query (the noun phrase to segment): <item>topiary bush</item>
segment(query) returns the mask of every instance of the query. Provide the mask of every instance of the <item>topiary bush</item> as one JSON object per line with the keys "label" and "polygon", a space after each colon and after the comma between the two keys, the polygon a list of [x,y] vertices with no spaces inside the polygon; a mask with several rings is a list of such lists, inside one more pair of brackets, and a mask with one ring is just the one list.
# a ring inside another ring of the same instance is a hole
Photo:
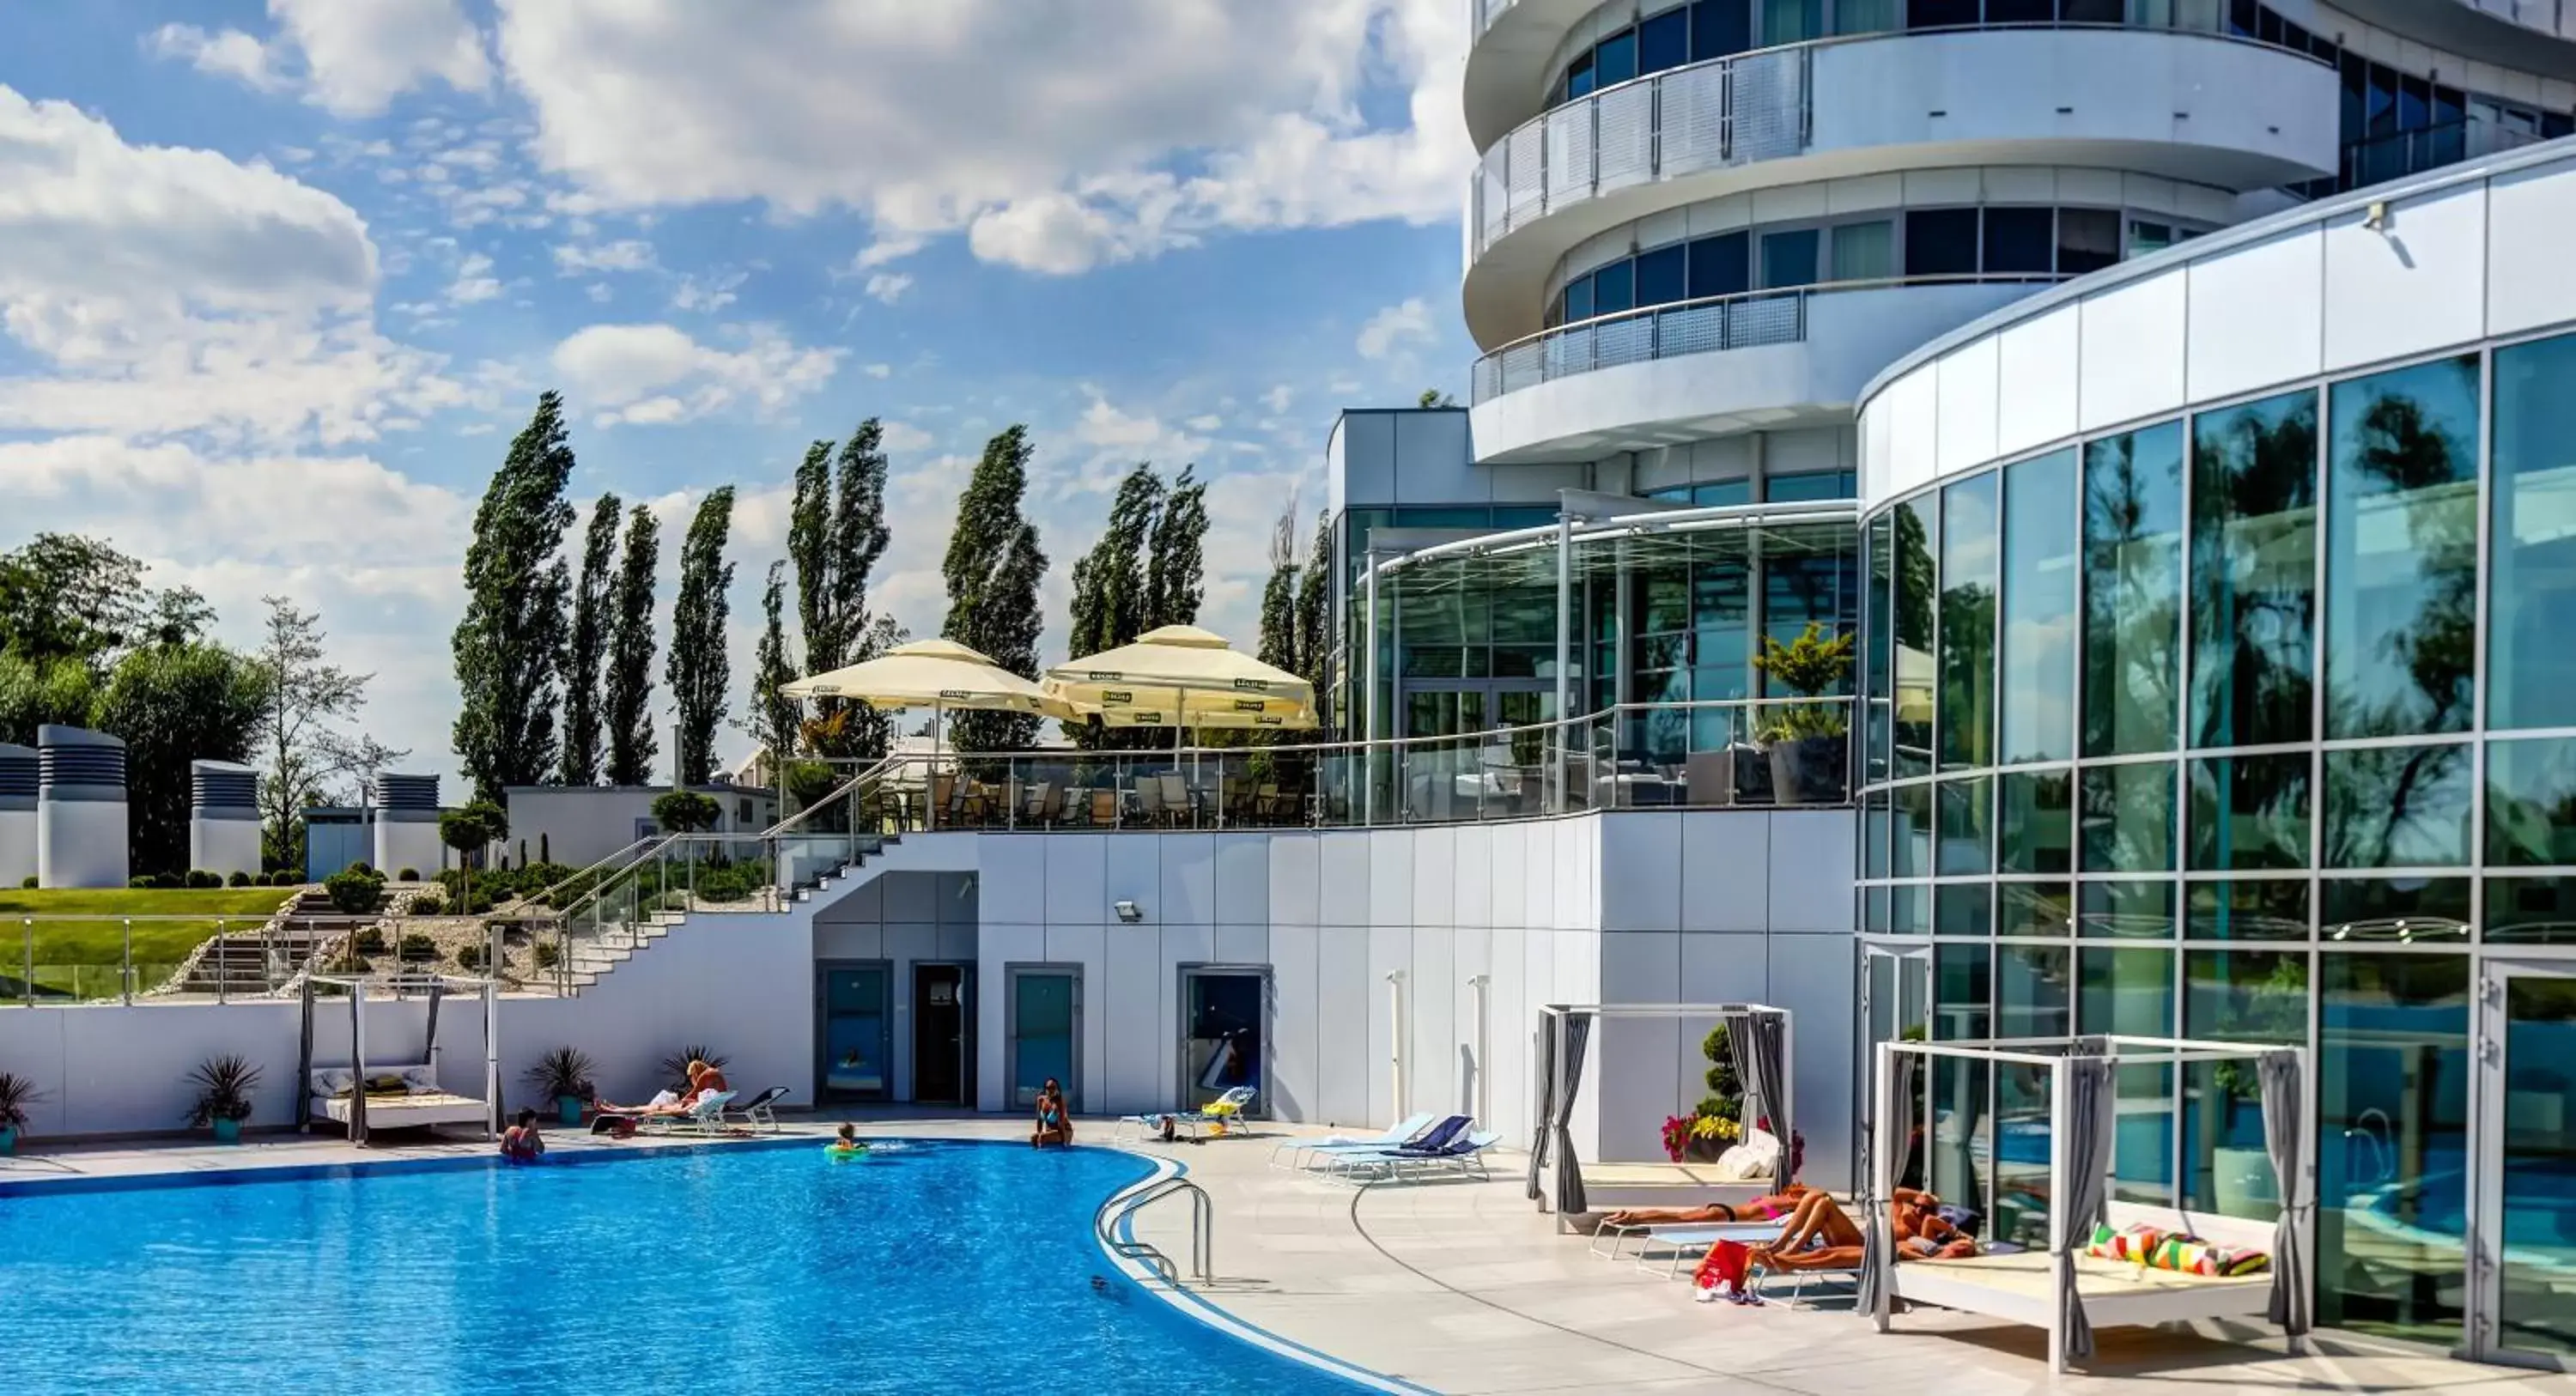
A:
{"label": "topiary bush", "polygon": [[531,948],[532,963],[538,970],[552,970],[562,962],[562,952],[557,941],[549,939],[537,941]]}
{"label": "topiary bush", "polygon": [[130,890],[154,890],[157,886],[157,880],[153,875],[141,874],[129,877],[128,886]]}
{"label": "topiary bush", "polygon": [[407,867],[400,870],[394,880],[406,883],[416,883],[421,881],[420,875],[416,869]]}
{"label": "topiary bush", "polygon": [[187,888],[195,890],[217,889],[224,885],[222,875],[210,870],[200,869],[192,869],[185,874],[185,884]]}
{"label": "topiary bush", "polygon": [[368,954],[382,954],[387,950],[387,943],[381,928],[370,927],[356,933],[352,940],[352,946],[354,950]]}
{"label": "topiary bush", "polygon": [[361,872],[362,865],[355,865],[350,869],[326,879],[325,888],[335,910],[350,915],[365,915],[377,913],[384,904],[384,881],[371,872]]}
{"label": "topiary bush", "polygon": [[253,885],[254,875],[246,871],[236,870],[229,875],[227,886],[234,888],[241,888]]}
{"label": "topiary bush", "polygon": [[432,888],[417,894],[410,904],[411,914],[418,916],[439,916],[446,910],[446,898],[439,890]]}
{"label": "topiary bush", "polygon": [[436,959],[439,952],[434,938],[425,933],[414,932],[404,934],[399,941],[399,958],[406,961],[424,961]]}
{"label": "topiary bush", "polygon": [[22,889],[29,890],[38,889],[40,880],[37,875],[31,874],[23,878],[20,885]]}
{"label": "topiary bush", "polygon": [[282,869],[271,875],[270,884],[279,887],[292,887],[304,885],[304,878],[302,874],[294,870]]}
{"label": "topiary bush", "polygon": [[454,954],[455,963],[466,970],[479,971],[484,967],[486,955],[485,947],[478,943],[468,943],[458,948]]}

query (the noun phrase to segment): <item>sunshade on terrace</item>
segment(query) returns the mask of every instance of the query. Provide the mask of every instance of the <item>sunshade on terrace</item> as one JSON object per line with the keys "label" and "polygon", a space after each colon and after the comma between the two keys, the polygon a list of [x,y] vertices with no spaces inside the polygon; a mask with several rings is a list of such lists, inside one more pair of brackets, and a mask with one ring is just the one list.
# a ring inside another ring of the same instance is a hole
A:
{"label": "sunshade on terrace", "polygon": [[1044,692],[1079,715],[1095,715],[1110,726],[1172,726],[1192,729],[1262,727],[1303,729],[1315,726],[1313,690],[1305,680],[1233,649],[1225,638],[1195,627],[1176,625],[1150,631],[1133,642],[1050,669],[1044,677]]}

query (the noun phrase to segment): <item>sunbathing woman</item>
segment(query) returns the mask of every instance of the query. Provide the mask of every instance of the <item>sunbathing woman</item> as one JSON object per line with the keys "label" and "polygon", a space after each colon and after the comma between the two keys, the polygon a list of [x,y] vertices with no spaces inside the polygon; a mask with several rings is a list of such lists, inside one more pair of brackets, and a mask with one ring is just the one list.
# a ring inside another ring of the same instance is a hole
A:
{"label": "sunbathing woman", "polygon": [[719,1070],[704,1061],[692,1060],[687,1067],[688,1091],[677,1095],[667,1091],[658,1094],[653,1101],[637,1106],[619,1106],[601,1099],[593,1100],[594,1109],[602,1115],[670,1115],[683,1114],[696,1107],[705,1095],[730,1090],[729,1085]]}
{"label": "sunbathing woman", "polygon": [[1806,1197],[1818,1195],[1805,1185],[1792,1183],[1776,1194],[1737,1204],[1713,1203],[1681,1208],[1641,1208],[1612,1212],[1606,1217],[1606,1224],[1617,1227],[1681,1224],[1696,1224],[1768,1220],[1790,1215]]}
{"label": "sunbathing woman", "polygon": [[1072,1141],[1072,1130],[1059,1083],[1053,1078],[1048,1078],[1038,1094],[1036,1102],[1036,1126],[1031,1139],[1032,1147],[1069,1147]]}
{"label": "sunbathing woman", "polygon": [[[1828,1195],[1811,1192],[1792,1214],[1779,1242],[1750,1249],[1751,1263],[1771,1271],[1855,1269],[1863,1258],[1863,1233]],[[1976,1244],[1936,1214],[1938,1199],[1916,1190],[1899,1188],[1891,1205],[1897,1259],[1957,1259],[1976,1254]]]}

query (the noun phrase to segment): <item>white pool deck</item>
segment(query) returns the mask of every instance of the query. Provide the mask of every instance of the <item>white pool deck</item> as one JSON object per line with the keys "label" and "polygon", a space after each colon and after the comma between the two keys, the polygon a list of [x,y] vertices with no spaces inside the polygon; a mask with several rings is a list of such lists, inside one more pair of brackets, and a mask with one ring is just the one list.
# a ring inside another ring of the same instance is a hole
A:
{"label": "white pool deck", "polygon": [[[1843,1311],[1693,1304],[1688,1284],[1591,1256],[1586,1238],[1562,1235],[1524,1198],[1515,1155],[1497,1161],[1495,1182],[1349,1187],[1267,1168],[1280,1126],[1260,1126],[1255,1137],[1139,1148],[1182,1164],[1214,1201],[1216,1282],[1188,1288],[1242,1323],[1407,1386],[1447,1393],[1672,1392],[1729,1389],[1771,1393],[2002,1396],[2035,1391],[2216,1396],[2221,1393],[2450,1391],[2487,1396],[2571,1396],[2576,1380],[2324,1342],[2312,1356],[2287,1357],[2279,1340],[2237,1344],[2177,1330],[2109,1330],[2092,1369],[2051,1381],[2037,1331],[1938,1310],[1904,1315],[1888,1336]],[[330,1139],[255,1136],[236,1148],[200,1143],[108,1145],[50,1149],[33,1140],[0,1166],[0,1181],[15,1184],[476,1155],[491,1147],[476,1140],[362,1150]],[[1024,1138],[1019,1121],[912,1115],[897,1119],[857,1115],[869,1136]],[[1139,1216],[1136,1234],[1186,1263],[1188,1208],[1172,1201]],[[702,1141],[599,1141],[572,1131],[549,1132],[554,1151],[654,1149]],[[785,1132],[822,1139],[832,1123],[790,1117]],[[1086,1144],[1107,1141],[1107,1122],[1077,1122]]]}

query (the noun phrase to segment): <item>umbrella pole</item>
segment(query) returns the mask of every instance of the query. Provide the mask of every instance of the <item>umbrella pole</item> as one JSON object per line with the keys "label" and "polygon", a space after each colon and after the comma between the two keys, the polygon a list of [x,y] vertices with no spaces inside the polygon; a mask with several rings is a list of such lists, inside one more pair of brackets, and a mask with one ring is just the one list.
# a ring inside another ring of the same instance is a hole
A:
{"label": "umbrella pole", "polygon": [[944,706],[935,702],[933,707],[934,716],[932,725],[933,747],[932,759],[925,774],[925,811],[926,831],[935,832],[937,827],[937,795],[936,778],[942,734]]}

